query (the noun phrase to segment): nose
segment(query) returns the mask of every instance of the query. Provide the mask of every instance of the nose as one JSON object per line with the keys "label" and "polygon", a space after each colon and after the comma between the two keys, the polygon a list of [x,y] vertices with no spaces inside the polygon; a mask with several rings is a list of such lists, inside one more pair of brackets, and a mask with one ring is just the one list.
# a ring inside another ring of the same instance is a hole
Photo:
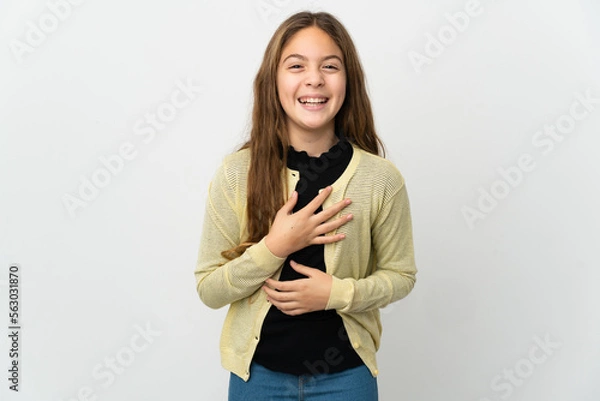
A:
{"label": "nose", "polygon": [[324,85],[324,79],[322,71],[318,68],[312,68],[307,70],[307,76],[306,74],[305,84],[308,86],[319,87],[323,85]]}

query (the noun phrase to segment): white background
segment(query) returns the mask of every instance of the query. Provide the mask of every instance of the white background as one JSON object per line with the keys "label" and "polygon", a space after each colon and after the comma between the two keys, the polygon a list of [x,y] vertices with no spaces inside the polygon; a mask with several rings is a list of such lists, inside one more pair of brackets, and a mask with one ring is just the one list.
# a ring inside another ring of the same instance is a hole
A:
{"label": "white background", "polygon": [[[9,341],[5,333],[0,342],[0,399],[36,401],[99,400],[226,400],[228,373],[219,365],[218,342],[225,309],[214,311],[199,302],[193,277],[208,184],[219,162],[245,139],[251,104],[251,85],[269,37],[282,20],[299,9],[327,10],[338,16],[352,34],[366,70],[378,131],[387,146],[388,156],[405,176],[412,207],[418,275],[412,294],[382,311],[384,330],[379,356],[381,400],[449,401],[596,401],[600,399],[599,228],[600,38],[600,6],[593,0],[480,0],[476,14],[456,34],[449,21],[470,3],[462,0],[397,2],[324,0],[198,1],[88,1],[62,9],[62,20],[52,17],[49,5],[57,1],[5,0],[0,3],[0,243],[2,334],[8,329],[8,269],[12,262],[20,265],[21,297],[20,392],[8,391]],[[179,84],[194,83],[193,99],[150,137],[146,114],[165,111]],[[568,123],[573,107],[581,117],[551,148],[533,143],[545,125]],[[470,225],[464,215],[465,208],[477,209],[482,193],[494,190],[500,199]],[[107,177],[100,158],[111,159],[125,143],[136,154]],[[105,186],[75,207],[65,199],[80,199],[80,187],[94,176]],[[529,157],[531,168],[519,177],[514,171],[520,157]],[[47,34],[29,46],[27,35],[44,24]],[[447,35],[439,48],[427,42],[441,33]],[[500,169],[513,171],[513,185],[506,184]],[[593,100],[586,110],[578,99],[587,93]],[[410,62],[417,53],[429,60],[423,65]]]}

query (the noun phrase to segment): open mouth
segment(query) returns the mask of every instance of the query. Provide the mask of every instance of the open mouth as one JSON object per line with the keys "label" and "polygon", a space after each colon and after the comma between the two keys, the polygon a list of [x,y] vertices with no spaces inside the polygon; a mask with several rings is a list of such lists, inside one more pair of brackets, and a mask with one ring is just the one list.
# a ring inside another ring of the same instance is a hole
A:
{"label": "open mouth", "polygon": [[326,103],[329,99],[325,97],[301,97],[297,100],[302,104],[309,105],[317,105]]}

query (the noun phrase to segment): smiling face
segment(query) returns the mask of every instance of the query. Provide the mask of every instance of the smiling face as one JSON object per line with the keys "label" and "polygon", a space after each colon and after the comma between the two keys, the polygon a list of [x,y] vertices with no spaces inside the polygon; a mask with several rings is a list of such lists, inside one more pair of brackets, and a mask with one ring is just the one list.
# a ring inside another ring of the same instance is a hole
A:
{"label": "smiling face", "polygon": [[342,53],[340,49],[326,32],[316,27],[308,27],[297,32],[289,41],[283,49],[277,72],[277,87],[279,99],[286,114],[288,131],[292,145],[300,139],[304,142],[312,142],[334,138],[335,118],[344,101],[346,89],[346,75]]}

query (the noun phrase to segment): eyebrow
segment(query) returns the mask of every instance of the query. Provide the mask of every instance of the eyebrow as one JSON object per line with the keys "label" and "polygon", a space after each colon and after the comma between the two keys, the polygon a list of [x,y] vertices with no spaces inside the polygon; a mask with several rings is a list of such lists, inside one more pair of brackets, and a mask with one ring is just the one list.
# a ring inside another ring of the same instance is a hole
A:
{"label": "eyebrow", "polygon": [[[282,62],[283,63],[289,59],[292,58],[297,58],[301,60],[305,61],[308,59],[304,56],[299,54],[294,53],[287,56]],[[329,55],[324,57],[319,61],[325,61],[331,59],[335,59],[339,60],[339,62],[343,64],[342,60],[339,56],[335,55]]]}

